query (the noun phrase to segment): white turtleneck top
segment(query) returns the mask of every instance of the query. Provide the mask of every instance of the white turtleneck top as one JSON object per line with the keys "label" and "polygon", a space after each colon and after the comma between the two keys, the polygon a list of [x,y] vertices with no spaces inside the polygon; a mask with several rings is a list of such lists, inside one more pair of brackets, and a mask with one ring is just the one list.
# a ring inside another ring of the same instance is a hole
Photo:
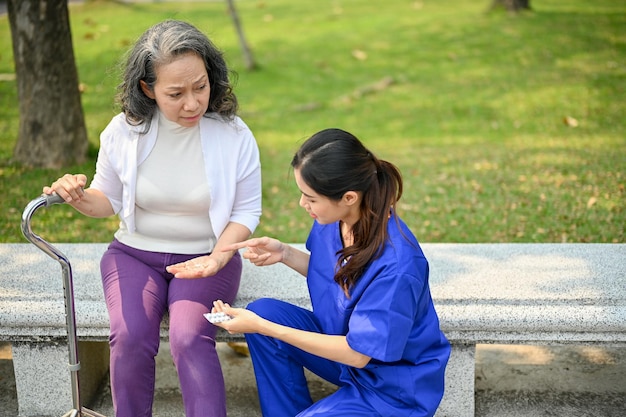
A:
{"label": "white turtleneck top", "polygon": [[199,126],[184,127],[167,119],[158,111],[158,134],[156,143],[147,158],[138,166],[135,205],[135,216],[136,228],[135,233],[130,233],[122,226],[116,234],[116,238],[121,242],[132,247],[150,251],[195,254],[210,252],[215,247],[216,239],[208,213],[211,203],[211,194],[206,176],[200,136]]}

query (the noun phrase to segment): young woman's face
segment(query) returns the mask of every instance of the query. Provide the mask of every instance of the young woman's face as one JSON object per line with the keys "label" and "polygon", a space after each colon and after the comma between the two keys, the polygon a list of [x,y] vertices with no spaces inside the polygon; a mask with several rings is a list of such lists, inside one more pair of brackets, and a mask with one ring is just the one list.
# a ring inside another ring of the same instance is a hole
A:
{"label": "young woman's face", "polygon": [[207,71],[203,61],[199,56],[193,53],[188,53],[167,64],[162,65],[156,68],[156,82],[152,91],[148,87],[142,80],[141,87],[147,96],[155,100],[160,110],[167,119],[185,127],[191,127],[197,125],[208,108],[210,93],[210,86]]}
{"label": "young woman's face", "polygon": [[315,219],[321,224],[329,224],[340,220],[344,220],[350,212],[350,206],[346,206],[343,200],[337,202],[329,199],[329,198],[318,194],[309,187],[302,179],[298,169],[294,169],[294,174],[297,186],[300,190],[301,194],[299,205],[304,208],[311,217]]}

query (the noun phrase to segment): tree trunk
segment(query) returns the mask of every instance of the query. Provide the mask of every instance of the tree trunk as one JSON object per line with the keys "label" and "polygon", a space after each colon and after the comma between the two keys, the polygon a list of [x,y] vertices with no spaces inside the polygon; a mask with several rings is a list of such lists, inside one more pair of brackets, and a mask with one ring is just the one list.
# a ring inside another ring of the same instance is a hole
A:
{"label": "tree trunk", "polygon": [[81,102],[69,22],[67,0],[8,0],[8,9],[16,73],[20,118],[18,138],[13,157],[19,162],[27,166],[44,167],[60,167],[75,163],[82,163],[85,159],[88,143]]}
{"label": "tree trunk", "polygon": [[228,7],[230,15],[236,29],[242,50],[244,57],[245,66],[249,70],[256,69],[256,64],[252,54],[248,45],[246,41],[240,21],[233,0],[227,0]]}
{"label": "tree trunk", "polygon": [[530,0],[493,0],[491,6],[491,10],[501,7],[505,8],[508,11],[513,12],[517,12],[523,10],[531,10]]}

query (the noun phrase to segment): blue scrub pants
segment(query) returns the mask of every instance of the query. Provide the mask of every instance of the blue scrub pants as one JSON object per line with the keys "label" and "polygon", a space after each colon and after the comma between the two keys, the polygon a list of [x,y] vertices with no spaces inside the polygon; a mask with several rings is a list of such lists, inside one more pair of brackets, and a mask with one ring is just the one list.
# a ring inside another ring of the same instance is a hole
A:
{"label": "blue scrub pants", "polygon": [[[339,378],[344,365],[310,354],[276,339],[258,334],[245,334],[250,352],[255,374],[262,413],[264,417],[304,417],[313,416],[372,417],[379,416],[378,412],[369,405],[361,393],[353,386],[342,383]],[[262,317],[279,324],[308,331],[321,332],[320,325],[312,312],[294,305],[274,299],[264,298],[250,303],[247,308]],[[340,387],[335,393],[313,404],[305,376],[304,367],[324,379]]]}

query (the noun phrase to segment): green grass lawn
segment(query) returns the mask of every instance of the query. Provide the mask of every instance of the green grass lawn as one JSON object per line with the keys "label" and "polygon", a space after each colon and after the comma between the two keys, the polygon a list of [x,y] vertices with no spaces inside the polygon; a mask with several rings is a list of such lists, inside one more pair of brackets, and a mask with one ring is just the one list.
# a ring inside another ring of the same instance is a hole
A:
{"label": "green grass lawn", "polygon": [[[124,52],[147,27],[165,18],[184,19],[197,25],[224,50],[229,64],[239,74],[236,89],[243,117],[256,135],[263,159],[264,213],[256,235],[268,234],[289,242],[303,242],[311,221],[297,204],[299,196],[288,163],[301,141],[322,128],[339,127],[355,133],[380,157],[398,164],[406,178],[401,213],[421,242],[625,242],[626,217],[626,3],[612,0],[533,0],[533,11],[516,16],[503,13],[485,13],[490,1],[469,2],[464,0],[366,2],[357,0],[302,2],[275,0],[268,2],[241,0],[236,3],[248,42],[260,68],[248,72],[224,1],[129,3],[94,1],[70,5],[70,17],[80,82],[86,86],[82,99],[93,157],[84,165],[55,170],[27,169],[12,163],[11,156],[18,132],[18,106],[8,18],[0,15],[0,241],[23,242],[19,226],[22,210],[49,183],[65,172],[93,173],[99,133],[117,111],[113,99],[118,80],[118,64]],[[36,215],[32,228],[45,239],[58,242],[108,242],[117,225],[117,219],[88,219],[63,206],[57,206]]]}

